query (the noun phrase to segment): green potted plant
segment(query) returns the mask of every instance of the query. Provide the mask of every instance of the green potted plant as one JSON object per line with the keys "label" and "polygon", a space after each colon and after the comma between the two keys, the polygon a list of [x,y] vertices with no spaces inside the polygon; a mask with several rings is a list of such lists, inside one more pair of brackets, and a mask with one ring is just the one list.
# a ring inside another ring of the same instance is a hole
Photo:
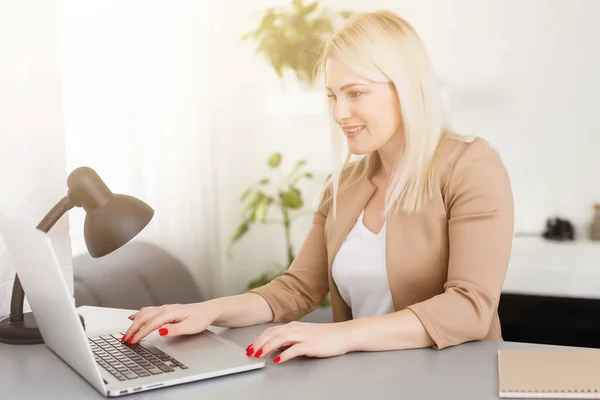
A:
{"label": "green potted plant", "polygon": [[266,58],[279,77],[283,78],[284,72],[288,70],[293,72],[298,80],[306,86],[311,88],[315,79],[314,73],[324,41],[334,28],[336,17],[347,18],[352,14],[347,11],[336,13],[323,9],[319,10],[319,0],[315,1],[309,4],[304,4],[303,0],[292,0],[291,6],[284,9],[268,8],[264,14],[257,28],[253,31],[243,36],[242,41],[251,38],[256,40],[257,44],[256,53],[261,54]]}
{"label": "green potted plant", "polygon": [[[295,163],[291,170],[286,173],[279,171],[282,161],[282,154],[278,152],[271,155],[267,161],[268,166],[273,170],[277,171],[280,178],[276,181],[266,177],[260,179],[246,188],[241,196],[242,208],[242,220],[231,238],[229,250],[230,256],[233,245],[249,232],[253,224],[263,224],[267,223],[281,225],[283,229],[285,241],[286,259],[284,263],[276,262],[274,268],[264,272],[257,278],[248,283],[248,290],[265,285],[288,269],[294,260],[295,254],[291,238],[291,230],[293,222],[303,214],[304,201],[298,183],[304,179],[312,180],[313,174],[306,170],[306,160],[301,160]],[[281,219],[276,219],[268,212],[272,209],[276,209]],[[330,300],[326,298],[320,306],[328,306]]]}

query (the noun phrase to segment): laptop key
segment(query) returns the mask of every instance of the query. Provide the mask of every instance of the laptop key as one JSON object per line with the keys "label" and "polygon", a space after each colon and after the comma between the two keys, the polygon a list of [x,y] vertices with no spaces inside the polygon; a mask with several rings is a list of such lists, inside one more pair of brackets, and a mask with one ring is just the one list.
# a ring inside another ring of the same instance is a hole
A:
{"label": "laptop key", "polygon": [[137,379],[138,377],[138,375],[133,372],[129,372],[124,374],[126,378],[131,380],[132,379]]}
{"label": "laptop key", "polygon": [[159,349],[152,345],[146,342],[140,342],[139,346],[142,347],[149,352],[155,355],[161,354],[162,355],[166,354],[165,353]]}
{"label": "laptop key", "polygon": [[148,368],[147,371],[153,375],[157,375],[163,373],[161,370],[155,367],[151,368]]}
{"label": "laptop key", "polygon": [[155,365],[164,372],[172,372],[175,370],[170,367],[166,365],[162,364],[164,365]]}

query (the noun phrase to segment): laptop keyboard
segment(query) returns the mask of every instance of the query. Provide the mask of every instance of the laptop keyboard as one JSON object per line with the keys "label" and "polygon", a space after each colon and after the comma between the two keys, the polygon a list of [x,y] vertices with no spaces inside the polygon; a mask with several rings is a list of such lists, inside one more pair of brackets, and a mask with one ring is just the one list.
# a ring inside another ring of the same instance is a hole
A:
{"label": "laptop keyboard", "polygon": [[188,367],[171,357],[154,346],[144,341],[137,344],[127,345],[120,341],[124,333],[119,336],[116,334],[89,338],[90,346],[98,364],[114,376],[120,381],[130,380],[148,376],[188,369]]}

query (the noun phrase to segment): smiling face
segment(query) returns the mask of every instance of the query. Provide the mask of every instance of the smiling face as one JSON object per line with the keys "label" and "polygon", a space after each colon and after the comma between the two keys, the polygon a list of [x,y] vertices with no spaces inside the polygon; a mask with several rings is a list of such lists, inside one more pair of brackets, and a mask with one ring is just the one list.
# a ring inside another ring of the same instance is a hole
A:
{"label": "smiling face", "polygon": [[348,141],[350,150],[353,154],[360,155],[380,150],[390,143],[402,140],[402,123],[398,96],[392,84],[387,82],[383,83],[370,81],[345,69],[340,63],[328,58],[325,68],[327,91],[331,104],[335,121],[340,125]]}

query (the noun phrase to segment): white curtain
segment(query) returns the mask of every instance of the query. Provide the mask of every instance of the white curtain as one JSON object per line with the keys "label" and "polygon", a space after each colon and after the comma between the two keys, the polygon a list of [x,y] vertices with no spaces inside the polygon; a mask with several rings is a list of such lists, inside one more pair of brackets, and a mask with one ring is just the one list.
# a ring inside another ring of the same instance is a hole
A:
{"label": "white curtain", "polygon": [[[212,297],[218,266],[216,179],[214,154],[216,126],[215,110],[211,102],[218,82],[211,58],[217,44],[212,37],[220,12],[216,5],[191,0],[173,2],[98,0],[63,0],[61,4],[61,34],[63,90],[68,172],[84,164],[95,169],[113,192],[135,196],[147,202],[156,212],[153,221],[138,237],[160,245],[182,260],[188,267],[205,297]],[[74,255],[86,251],[83,239],[83,210],[75,209],[69,214]]]}

